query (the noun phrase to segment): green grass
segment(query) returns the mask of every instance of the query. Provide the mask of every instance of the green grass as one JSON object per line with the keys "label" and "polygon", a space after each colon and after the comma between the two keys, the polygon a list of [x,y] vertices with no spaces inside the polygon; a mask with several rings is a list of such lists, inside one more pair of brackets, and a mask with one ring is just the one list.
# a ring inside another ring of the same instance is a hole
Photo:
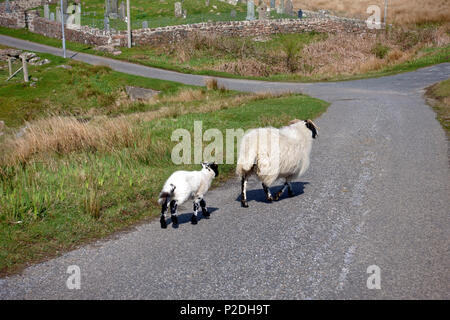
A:
{"label": "green grass", "polygon": [[[173,94],[181,87],[187,87],[178,83],[133,76],[116,72],[105,66],[93,66],[75,61],[62,58],[47,54],[38,54],[42,59],[47,58],[52,62],[42,66],[35,66],[29,65],[29,74],[32,82],[37,79],[35,88],[25,83],[21,72],[8,82],[4,81],[8,78],[8,70],[4,61],[4,68],[0,70],[0,119],[4,120],[8,127],[16,127],[21,125],[26,121],[33,120],[51,114],[63,115],[68,114],[82,117],[88,114],[93,115],[97,114],[116,115],[116,114],[133,112],[142,107],[138,102],[125,108],[113,105],[127,85],[154,89],[162,91],[161,96]],[[13,69],[17,70],[22,64],[18,61],[13,64]],[[72,69],[62,69],[60,65],[67,65]]]}
{"label": "green grass", "polygon": [[430,99],[429,101],[436,113],[438,121],[441,123],[447,134],[450,136],[450,79],[441,82],[436,84],[432,86],[427,89],[426,96]]}
{"label": "green grass", "polygon": [[[185,0],[182,8],[187,10],[187,19],[174,17],[174,5],[176,0],[153,1],[143,0],[133,0],[131,6],[132,28],[137,29],[142,28],[142,22],[147,21],[150,28],[213,21],[240,21],[246,19],[247,11],[246,4],[241,3],[234,6],[218,0],[210,0],[210,6],[205,6],[205,0]],[[81,24],[102,29],[104,28],[104,0],[90,0],[88,1],[82,1],[82,10],[85,14],[81,18]],[[127,27],[125,22],[118,19],[110,19],[110,27],[116,30],[126,30]],[[282,18],[288,16],[272,13],[272,18]],[[51,12],[55,12],[56,5],[50,5]],[[231,17],[231,10],[236,10],[236,17]],[[43,6],[40,10],[43,17]]]}
{"label": "green grass", "polygon": [[[14,138],[14,129],[21,125],[26,114],[32,114],[31,120],[46,117],[51,107],[51,113],[76,114],[85,117],[93,113],[103,121],[113,121],[120,115],[135,119],[129,122],[129,129],[135,133],[136,141],[126,145],[118,143],[112,149],[96,150],[89,148],[65,152],[51,150],[42,154],[32,154],[30,159],[15,165],[0,164],[0,275],[16,272],[28,264],[49,258],[93,240],[101,238],[158,216],[159,210],[156,200],[163,182],[174,170],[189,169],[198,169],[198,165],[173,165],[170,152],[176,143],[170,140],[172,132],[181,127],[192,133],[194,121],[203,121],[203,131],[215,127],[223,133],[228,129],[245,129],[261,126],[282,126],[294,118],[304,119],[316,117],[326,110],[328,103],[302,95],[285,95],[277,97],[261,97],[223,90],[203,90],[199,99],[171,101],[182,90],[201,90],[169,82],[134,77],[115,72],[103,67],[95,67],[48,55],[39,55],[50,59],[52,64],[30,68],[31,77],[40,78],[35,88],[22,84],[18,78],[12,83],[4,83],[5,71],[0,74],[0,119],[5,119],[10,129],[0,140],[0,149],[5,143],[4,138]],[[97,102],[103,98],[111,95],[130,83],[163,91],[162,103],[119,104],[114,110]],[[221,165],[219,178],[214,185],[221,183],[233,175],[235,165]],[[76,98],[79,90],[95,90],[95,97]],[[167,108],[173,111],[152,119],[145,116]],[[56,67],[61,64],[72,65],[71,71]],[[215,104],[216,109],[207,109]]]}

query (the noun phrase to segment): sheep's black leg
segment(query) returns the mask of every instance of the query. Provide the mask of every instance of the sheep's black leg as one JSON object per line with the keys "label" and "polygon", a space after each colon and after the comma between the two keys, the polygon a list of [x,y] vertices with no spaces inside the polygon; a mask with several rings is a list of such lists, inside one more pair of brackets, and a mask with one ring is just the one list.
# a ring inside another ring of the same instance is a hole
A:
{"label": "sheep's black leg", "polygon": [[288,193],[289,197],[293,197],[294,195],[291,183],[289,182],[287,182],[288,188]]}
{"label": "sheep's black leg", "polygon": [[247,208],[249,207],[247,201],[246,189],[247,187],[247,178],[245,175],[241,180],[241,206],[245,208]]}
{"label": "sheep's black leg", "polygon": [[196,225],[198,221],[197,217],[199,208],[200,207],[197,199],[195,202],[194,200],[194,204],[193,208],[194,212],[191,219],[192,224]]}
{"label": "sheep's black leg", "polygon": [[285,191],[288,186],[288,185],[287,181],[282,188],[281,188],[279,192],[277,192],[274,198],[275,201],[279,200],[279,199]]}
{"label": "sheep's black leg", "polygon": [[210,216],[210,214],[207,209],[205,200],[201,198],[200,205],[202,209],[202,213],[203,217],[205,217],[207,220]]}
{"label": "sheep's black leg", "polygon": [[161,223],[161,228],[166,229],[167,227],[167,223],[165,218],[165,214],[166,214],[168,208],[167,203],[168,202],[167,197],[162,205],[161,214],[160,225]]}
{"label": "sheep's black leg", "polygon": [[266,195],[267,200],[270,202],[272,202],[274,200],[270,192],[270,190],[268,186],[266,186],[263,182],[262,187],[263,185],[263,189]]}
{"label": "sheep's black leg", "polygon": [[170,203],[171,218],[173,226],[177,226],[178,225],[177,208],[177,202],[176,200],[172,200]]}

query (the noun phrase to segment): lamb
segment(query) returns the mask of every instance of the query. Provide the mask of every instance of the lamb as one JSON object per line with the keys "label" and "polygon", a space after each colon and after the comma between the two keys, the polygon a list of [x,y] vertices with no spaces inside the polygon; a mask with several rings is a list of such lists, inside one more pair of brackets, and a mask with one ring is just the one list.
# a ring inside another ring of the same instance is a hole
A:
{"label": "lamb", "polygon": [[[296,179],[305,173],[309,166],[310,162],[310,153],[312,146],[312,142],[318,135],[319,128],[310,120],[301,121],[297,119],[290,122],[289,125],[280,129],[272,128],[260,128],[251,130],[242,138],[236,171],[237,175],[241,178],[241,205],[246,208],[248,207],[246,191],[248,177],[255,173],[262,183],[263,189],[269,202],[278,200],[288,187],[289,196],[293,196],[291,181]],[[278,179],[284,179],[285,183],[281,190],[272,197],[269,187]]]}
{"label": "lamb", "polygon": [[177,171],[172,174],[165,183],[159,197],[158,203],[162,206],[160,224],[163,229],[167,228],[167,223],[165,217],[166,213],[168,210],[168,204],[170,205],[171,219],[174,227],[178,226],[177,207],[190,199],[194,199],[194,212],[191,219],[192,224],[197,224],[197,216],[200,205],[201,207],[203,216],[208,219],[210,215],[206,207],[206,203],[203,197],[209,189],[214,178],[218,176],[218,165],[214,163],[202,163],[202,170],[198,171]]}

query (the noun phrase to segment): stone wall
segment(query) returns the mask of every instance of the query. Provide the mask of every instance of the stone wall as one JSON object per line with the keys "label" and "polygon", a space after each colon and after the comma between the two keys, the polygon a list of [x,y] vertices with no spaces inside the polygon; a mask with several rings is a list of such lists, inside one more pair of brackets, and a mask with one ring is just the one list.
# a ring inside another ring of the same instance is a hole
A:
{"label": "stone wall", "polygon": [[[186,38],[190,33],[216,34],[226,36],[255,36],[268,35],[282,33],[297,33],[315,31],[319,32],[342,33],[363,33],[370,32],[365,23],[355,20],[350,19],[346,21],[316,18],[308,20],[288,19],[258,21],[249,21],[217,22],[174,26],[133,30],[132,34],[133,44],[137,46],[144,45],[157,45],[162,43],[173,42]],[[127,46],[127,36],[126,31],[122,31],[113,33],[85,26],[83,26],[78,30],[66,29],[66,37],[68,41],[78,42],[87,44],[100,45],[111,44],[117,46]],[[29,27],[30,31],[54,38],[61,38],[61,29],[59,23],[46,20],[40,17],[34,17]]]}
{"label": "stone wall", "polygon": [[[45,0],[10,0],[10,4],[11,8],[15,8],[17,7],[23,9],[28,9],[35,8],[42,5],[47,1]],[[6,3],[5,1],[1,3],[0,4],[0,11],[6,8]]]}
{"label": "stone wall", "polygon": [[31,23],[32,19],[38,15],[35,11],[28,9],[37,7],[42,4],[42,0],[17,0],[13,1],[10,1],[10,12],[7,12],[6,7],[6,2],[0,3],[0,26],[14,28],[28,28]]}
{"label": "stone wall", "polygon": [[[335,33],[360,33],[374,32],[367,28],[365,22],[359,20],[336,17],[307,11],[308,19],[289,19],[221,22],[200,23],[187,25],[170,26],[157,28],[138,29],[132,31],[133,45],[157,45],[163,43],[179,41],[193,33],[212,34],[227,36],[258,36],[285,33],[297,33],[313,31]],[[25,1],[30,8],[40,4],[42,0],[17,0],[10,3],[15,5],[12,13],[6,13],[0,6],[0,26],[15,28],[27,28],[33,32],[54,38],[61,38],[61,28],[60,23],[47,20],[39,16],[38,12],[34,10],[27,10],[21,7]],[[94,45],[104,45],[127,46],[127,36],[126,31],[113,32],[82,26],[76,30],[72,29],[65,29],[66,40],[70,41]]]}
{"label": "stone wall", "polygon": [[[65,28],[65,36],[68,41],[81,43],[95,45],[101,45],[112,44],[112,34],[101,30],[83,26],[79,29],[71,29]],[[32,22],[29,29],[31,31],[48,37],[62,39],[61,23],[53,21],[50,21],[41,17],[35,17]]]}
{"label": "stone wall", "polygon": [[[136,45],[149,45],[175,41],[185,38],[190,33],[196,33],[215,34],[227,36],[255,36],[268,35],[282,33],[297,33],[315,31],[319,32],[342,33],[365,33],[369,31],[365,23],[355,20],[350,20],[346,21],[316,18],[308,20],[290,19],[244,21],[240,21],[209,23],[202,23],[187,25],[173,26],[151,29],[142,29],[133,31],[133,43]],[[120,46],[126,46],[126,38],[120,37]]]}

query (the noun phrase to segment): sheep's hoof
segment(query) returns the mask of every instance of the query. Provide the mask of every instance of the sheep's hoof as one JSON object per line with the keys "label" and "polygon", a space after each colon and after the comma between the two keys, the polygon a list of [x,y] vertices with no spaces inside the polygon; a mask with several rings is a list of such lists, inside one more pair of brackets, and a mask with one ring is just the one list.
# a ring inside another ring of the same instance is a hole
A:
{"label": "sheep's hoof", "polygon": [[172,224],[175,226],[179,225],[178,224],[178,217],[177,216],[172,216],[171,218],[172,220]]}
{"label": "sheep's hoof", "polygon": [[294,197],[294,193],[293,192],[289,190],[288,192],[288,196],[290,197]]}
{"label": "sheep's hoof", "polygon": [[275,200],[271,197],[267,197],[267,201],[270,203],[274,201]]}
{"label": "sheep's hoof", "polygon": [[198,223],[197,218],[194,214],[191,219],[191,223],[194,225],[196,225]]}
{"label": "sheep's hoof", "polygon": [[248,208],[249,206],[247,202],[245,201],[241,201],[241,206],[245,208]]}
{"label": "sheep's hoof", "polygon": [[165,218],[163,217],[162,216],[160,221],[161,227],[162,229],[166,229],[167,228],[167,224]]}
{"label": "sheep's hoof", "polygon": [[210,218],[210,214],[207,210],[203,210],[205,211],[202,211],[203,216],[205,219],[209,219]]}

